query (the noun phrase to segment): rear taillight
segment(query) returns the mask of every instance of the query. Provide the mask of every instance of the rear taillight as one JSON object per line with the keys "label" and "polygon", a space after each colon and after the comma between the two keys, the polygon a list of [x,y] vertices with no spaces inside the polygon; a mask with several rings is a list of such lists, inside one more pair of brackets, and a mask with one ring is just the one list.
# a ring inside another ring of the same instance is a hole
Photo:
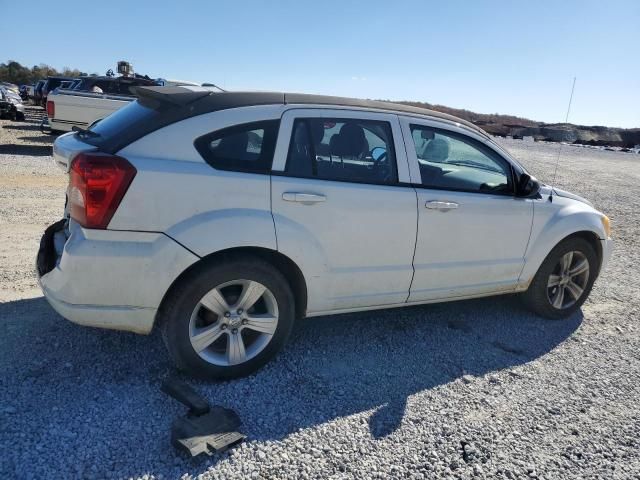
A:
{"label": "rear taillight", "polygon": [[55,117],[55,105],[53,101],[47,101],[46,107],[47,115],[51,119]]}
{"label": "rear taillight", "polygon": [[121,157],[99,153],[80,153],[73,159],[70,170],[68,197],[71,217],[86,228],[99,229],[106,229],[128,188],[136,174],[136,169],[125,159]]}

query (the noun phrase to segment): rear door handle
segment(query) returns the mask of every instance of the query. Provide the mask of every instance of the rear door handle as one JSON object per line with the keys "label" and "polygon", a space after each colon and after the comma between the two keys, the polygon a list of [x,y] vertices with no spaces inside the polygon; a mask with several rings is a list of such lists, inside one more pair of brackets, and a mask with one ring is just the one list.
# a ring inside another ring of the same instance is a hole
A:
{"label": "rear door handle", "polygon": [[451,210],[459,208],[459,204],[455,202],[443,201],[439,201],[433,200],[435,201],[427,201],[424,206],[428,209],[436,210],[445,212]]}
{"label": "rear door handle", "polygon": [[282,199],[286,201],[299,203],[306,204],[311,204],[318,203],[326,201],[326,196],[320,194],[316,194],[296,192],[284,192],[282,195]]}

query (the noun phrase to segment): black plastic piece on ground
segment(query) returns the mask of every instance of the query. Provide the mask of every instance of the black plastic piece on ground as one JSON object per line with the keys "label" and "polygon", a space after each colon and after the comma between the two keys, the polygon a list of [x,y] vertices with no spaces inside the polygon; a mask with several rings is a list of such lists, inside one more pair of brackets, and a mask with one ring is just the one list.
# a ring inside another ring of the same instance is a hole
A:
{"label": "black plastic piece on ground", "polygon": [[199,416],[209,412],[210,408],[206,400],[201,396],[189,385],[177,379],[166,379],[161,386],[161,391],[167,394],[177,400],[184,405],[189,408],[189,414]]}
{"label": "black plastic piece on ground", "polygon": [[192,387],[176,379],[168,379],[162,383],[161,390],[187,406],[190,410],[185,417],[180,417],[173,422],[171,440],[175,448],[189,453],[192,457],[204,453],[210,455],[227,449],[243,441],[245,436],[237,431],[241,424],[240,417],[232,410],[217,406],[210,407],[204,398],[199,395]]}

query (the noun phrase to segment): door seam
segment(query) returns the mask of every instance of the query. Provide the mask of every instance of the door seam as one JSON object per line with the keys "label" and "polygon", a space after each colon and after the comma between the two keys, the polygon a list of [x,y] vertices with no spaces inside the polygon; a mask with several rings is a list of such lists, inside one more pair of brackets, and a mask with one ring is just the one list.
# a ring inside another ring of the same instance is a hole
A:
{"label": "door seam", "polygon": [[412,270],[412,274],[409,289],[405,303],[408,303],[410,298],[411,292],[412,287],[415,276],[415,257],[417,249],[418,236],[419,226],[419,202],[417,190],[414,187],[413,189],[416,196],[416,222],[415,237],[414,250],[411,264]]}
{"label": "door seam", "polygon": [[278,236],[277,231],[276,224],[273,212],[273,197],[272,199],[273,193],[272,176],[270,173],[269,178],[269,197],[270,209],[270,213],[272,220],[274,230],[274,234],[276,251],[279,251]]}
{"label": "door seam", "polygon": [[[415,276],[415,257],[417,249],[419,222],[419,202],[417,189],[415,187],[411,187],[414,192],[416,201],[416,207],[415,211],[416,215],[416,222],[415,235],[414,250],[411,263],[412,273],[407,296],[404,303],[408,303],[411,293],[413,283]],[[411,165],[407,149],[407,141],[405,137],[404,130],[402,127],[402,122],[400,116],[396,114],[396,119],[400,128],[400,133],[402,140],[409,177],[409,181],[412,182],[411,171]]]}

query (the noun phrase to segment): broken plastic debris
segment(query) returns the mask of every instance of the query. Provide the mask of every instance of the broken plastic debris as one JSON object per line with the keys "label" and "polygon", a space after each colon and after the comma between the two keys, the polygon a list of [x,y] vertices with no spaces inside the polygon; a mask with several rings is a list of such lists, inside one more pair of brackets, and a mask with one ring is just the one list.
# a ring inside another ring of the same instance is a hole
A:
{"label": "broken plastic debris", "polygon": [[205,399],[201,396],[190,386],[176,379],[169,379],[162,382],[161,390],[180,402],[189,408],[186,416],[180,417],[174,421],[172,426],[171,441],[175,448],[188,452],[192,457],[204,453],[210,455],[227,449],[243,441],[246,436],[237,431],[241,425],[239,417],[233,410],[218,406],[210,407]]}

